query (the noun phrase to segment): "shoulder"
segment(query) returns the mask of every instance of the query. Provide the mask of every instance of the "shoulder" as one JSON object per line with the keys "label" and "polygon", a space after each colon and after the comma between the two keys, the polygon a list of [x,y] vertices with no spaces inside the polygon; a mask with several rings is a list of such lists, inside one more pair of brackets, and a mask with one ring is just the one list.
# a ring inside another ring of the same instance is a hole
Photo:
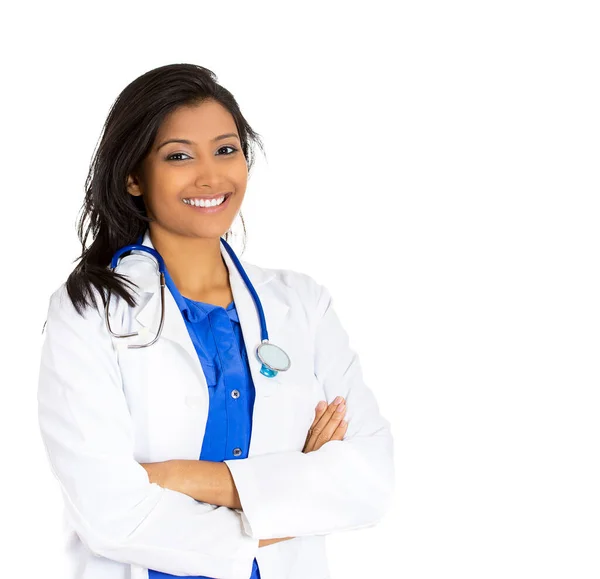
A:
{"label": "shoulder", "polygon": [[318,297],[324,287],[316,278],[305,272],[287,268],[275,268],[258,266],[258,265],[243,261],[242,263],[248,274],[254,280],[256,280],[259,287],[266,284],[270,284],[278,286],[290,292],[299,294],[304,297]]}
{"label": "shoulder", "polygon": [[73,328],[80,327],[85,327],[89,330],[90,324],[97,325],[99,329],[103,322],[104,310],[103,302],[100,294],[96,288],[91,288],[91,300],[93,305],[90,304],[84,307],[81,312],[77,311],[69,294],[67,283],[63,282],[59,287],[52,291],[48,300],[48,306],[46,320],[44,327],[50,326],[64,328],[69,327]]}
{"label": "shoulder", "polygon": [[269,291],[291,307],[304,310],[309,318],[320,318],[331,303],[331,296],[327,287],[316,278],[308,273],[288,268],[277,268],[263,267],[242,261],[249,277],[256,284],[255,288],[258,293]]}

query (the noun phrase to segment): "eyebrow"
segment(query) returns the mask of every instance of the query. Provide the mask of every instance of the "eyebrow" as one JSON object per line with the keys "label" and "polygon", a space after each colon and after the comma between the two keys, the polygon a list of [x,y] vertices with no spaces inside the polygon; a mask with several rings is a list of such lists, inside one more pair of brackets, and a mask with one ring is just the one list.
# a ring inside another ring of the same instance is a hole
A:
{"label": "eyebrow", "polygon": [[[175,139],[170,139],[163,142],[154,149],[157,151],[162,147],[167,144],[173,142],[186,144],[191,145],[196,144],[192,141],[187,139],[179,139],[173,138]],[[235,133],[225,133],[227,134],[222,134],[215,137],[210,141],[214,142],[228,138],[233,137],[239,139],[238,135]]]}

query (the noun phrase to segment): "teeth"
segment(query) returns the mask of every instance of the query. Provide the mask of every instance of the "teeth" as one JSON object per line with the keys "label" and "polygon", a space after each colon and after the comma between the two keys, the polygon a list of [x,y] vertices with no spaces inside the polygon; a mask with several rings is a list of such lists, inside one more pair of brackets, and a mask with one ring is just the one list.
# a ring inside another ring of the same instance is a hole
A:
{"label": "teeth", "polygon": [[226,196],[222,196],[215,199],[210,200],[194,199],[183,199],[183,202],[189,205],[193,205],[201,207],[211,207],[220,205],[224,200]]}

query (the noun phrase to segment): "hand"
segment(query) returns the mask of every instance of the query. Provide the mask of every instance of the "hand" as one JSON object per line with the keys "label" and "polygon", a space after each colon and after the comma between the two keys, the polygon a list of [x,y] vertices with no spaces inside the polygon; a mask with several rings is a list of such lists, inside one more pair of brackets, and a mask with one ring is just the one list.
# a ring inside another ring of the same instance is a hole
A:
{"label": "hand", "polygon": [[342,420],[345,414],[346,408],[344,399],[338,396],[328,407],[324,401],[318,403],[322,406],[321,410],[317,405],[316,412],[316,416],[308,432],[307,438],[302,452],[307,453],[317,450],[327,442],[331,440],[342,440],[346,432],[348,423]]}

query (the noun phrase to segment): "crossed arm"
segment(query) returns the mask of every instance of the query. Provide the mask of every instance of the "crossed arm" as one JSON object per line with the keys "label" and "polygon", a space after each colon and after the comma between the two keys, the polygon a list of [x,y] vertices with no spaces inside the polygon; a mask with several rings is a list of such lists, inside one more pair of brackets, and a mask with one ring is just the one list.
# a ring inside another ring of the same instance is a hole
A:
{"label": "crossed arm", "polygon": [[[175,459],[154,463],[141,463],[142,467],[146,470],[150,483],[155,483],[162,487],[188,495],[198,501],[239,510],[243,510],[235,483],[230,470],[225,462],[219,462],[200,460]],[[329,405],[321,404],[317,407],[315,419],[309,430],[303,452],[312,452],[330,440],[342,440],[346,430],[347,423],[340,422],[345,412],[342,396]],[[258,542],[260,548],[295,537],[262,539]],[[342,410],[337,413],[338,403]]]}
{"label": "crossed arm", "polygon": [[[219,506],[223,506],[235,509],[242,509],[240,499],[231,473],[225,463],[200,460],[188,460],[179,459],[153,463],[141,463],[148,474],[150,482],[165,488],[183,493],[199,501]],[[290,539],[295,537],[259,539],[259,548]]]}
{"label": "crossed arm", "polygon": [[183,493],[199,501],[219,506],[223,506],[235,509],[242,509],[238,492],[229,468],[224,462],[216,462],[201,460],[169,460],[161,462],[141,464],[147,472],[151,483],[155,483],[162,487]]}
{"label": "crossed arm", "polygon": [[[243,510],[233,476],[226,463],[201,460],[174,459],[155,463],[142,463],[151,483],[155,483],[162,487],[185,494],[199,501],[214,505]],[[343,440],[348,422],[342,422],[345,412],[345,399],[339,396],[329,405],[322,402],[317,406],[315,419],[309,430],[303,452],[311,452],[319,449],[322,445],[331,440]]]}

